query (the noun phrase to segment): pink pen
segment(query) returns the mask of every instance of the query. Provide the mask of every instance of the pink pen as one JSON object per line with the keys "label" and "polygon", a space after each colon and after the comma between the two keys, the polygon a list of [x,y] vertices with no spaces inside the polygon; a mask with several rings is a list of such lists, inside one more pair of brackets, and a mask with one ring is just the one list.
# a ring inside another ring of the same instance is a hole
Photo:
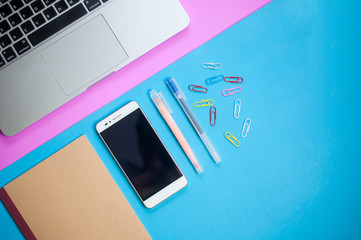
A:
{"label": "pink pen", "polygon": [[170,107],[161,92],[157,92],[153,90],[150,91],[150,96],[164,119],[173,133],[176,138],[196,170],[198,172],[196,173],[201,173],[203,170],[194,154],[192,150],[182,133],[174,120],[171,115],[172,111]]}

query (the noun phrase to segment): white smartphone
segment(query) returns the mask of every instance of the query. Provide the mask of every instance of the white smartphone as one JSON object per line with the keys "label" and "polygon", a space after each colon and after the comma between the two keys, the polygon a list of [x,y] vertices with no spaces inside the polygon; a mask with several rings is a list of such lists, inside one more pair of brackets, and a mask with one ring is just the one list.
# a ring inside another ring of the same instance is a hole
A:
{"label": "white smartphone", "polygon": [[169,153],[156,132],[138,104],[134,101],[129,103],[101,121],[96,125],[96,129],[105,144],[139,197],[147,208],[152,208],[186,186],[187,180]]}

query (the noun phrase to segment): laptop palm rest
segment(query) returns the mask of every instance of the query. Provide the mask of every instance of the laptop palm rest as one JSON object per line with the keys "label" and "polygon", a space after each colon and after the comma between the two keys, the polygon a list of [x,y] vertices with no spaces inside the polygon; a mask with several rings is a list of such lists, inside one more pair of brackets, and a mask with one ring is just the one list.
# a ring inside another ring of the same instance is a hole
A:
{"label": "laptop palm rest", "polygon": [[70,95],[81,88],[90,83],[101,78],[104,74],[128,58],[127,54],[107,23],[103,17],[99,15],[70,33],[45,49],[41,53],[50,70],[66,94]]}

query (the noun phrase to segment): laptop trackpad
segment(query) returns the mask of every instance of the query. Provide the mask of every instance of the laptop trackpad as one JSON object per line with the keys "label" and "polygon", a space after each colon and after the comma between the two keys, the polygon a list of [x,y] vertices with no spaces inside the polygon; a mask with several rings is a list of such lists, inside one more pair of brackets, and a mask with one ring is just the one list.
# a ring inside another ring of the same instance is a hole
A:
{"label": "laptop trackpad", "polygon": [[99,15],[59,40],[42,51],[41,55],[48,65],[53,74],[67,95],[69,95],[89,83],[108,73],[111,69],[128,58],[127,54],[103,17]]}

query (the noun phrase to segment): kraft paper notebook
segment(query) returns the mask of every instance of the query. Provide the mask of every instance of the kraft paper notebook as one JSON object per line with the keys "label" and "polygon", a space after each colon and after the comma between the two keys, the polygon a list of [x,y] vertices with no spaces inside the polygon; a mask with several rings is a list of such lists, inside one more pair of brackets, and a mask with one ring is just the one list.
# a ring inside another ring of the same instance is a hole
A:
{"label": "kraft paper notebook", "polygon": [[1,200],[26,238],[31,239],[150,239],[149,235],[98,156],[85,136],[83,135],[36,166],[5,186],[0,190]]}

